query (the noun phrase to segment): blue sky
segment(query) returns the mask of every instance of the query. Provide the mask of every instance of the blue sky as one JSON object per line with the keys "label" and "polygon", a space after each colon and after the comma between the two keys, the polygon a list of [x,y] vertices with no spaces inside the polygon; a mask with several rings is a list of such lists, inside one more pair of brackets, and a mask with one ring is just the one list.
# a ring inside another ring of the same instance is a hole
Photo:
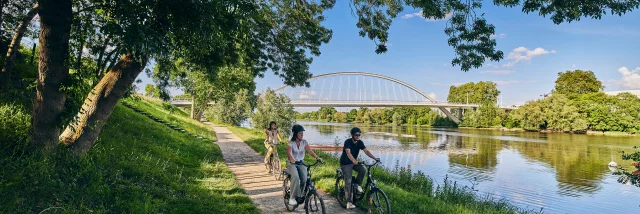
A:
{"label": "blue sky", "polygon": [[[497,48],[505,52],[505,58],[499,62],[487,62],[484,67],[464,72],[458,67],[451,67],[450,63],[454,56],[453,49],[447,45],[447,37],[444,32],[446,20],[426,20],[416,13],[418,9],[407,8],[393,21],[390,31],[388,53],[376,55],[374,42],[359,36],[356,26],[357,19],[351,15],[348,1],[337,1],[336,7],[326,12],[325,26],[333,30],[333,39],[321,48],[322,54],[315,58],[310,68],[314,75],[345,71],[358,71],[375,73],[390,76],[408,83],[427,93],[434,93],[439,101],[445,101],[448,93],[449,86],[474,81],[495,81],[503,94],[503,105],[522,104],[552,90],[558,72],[575,69],[592,70],[605,85],[605,91],[632,89],[640,89],[640,16],[640,11],[632,12],[621,17],[608,15],[599,20],[584,18],[578,22],[556,25],[549,19],[536,14],[525,14],[518,8],[508,8],[495,6],[488,2],[484,5],[485,18],[496,27]],[[282,85],[282,81],[271,73],[267,73],[263,79],[256,79],[257,93],[269,87],[276,88]],[[140,74],[145,83],[150,82],[146,74]],[[178,95],[180,91],[174,90],[171,95]]]}

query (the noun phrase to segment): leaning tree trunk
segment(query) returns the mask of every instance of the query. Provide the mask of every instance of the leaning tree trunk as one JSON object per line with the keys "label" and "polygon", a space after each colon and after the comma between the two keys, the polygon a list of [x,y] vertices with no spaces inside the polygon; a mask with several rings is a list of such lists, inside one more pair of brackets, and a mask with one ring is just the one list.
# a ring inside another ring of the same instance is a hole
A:
{"label": "leaning tree trunk", "polygon": [[32,20],[38,12],[38,2],[28,12],[21,22],[18,26],[15,32],[6,54],[2,70],[2,78],[1,76],[3,82],[2,87],[5,87],[9,80],[8,80],[11,76],[11,72],[14,62],[16,54],[18,51],[24,34]]}
{"label": "leaning tree trunk", "polygon": [[72,0],[39,0],[40,29],[39,42],[39,58],[38,77],[32,115],[32,122],[34,141],[36,147],[40,148],[44,147],[51,148],[57,146],[60,130],[59,126],[61,113],[63,112],[66,99],[66,93],[60,90],[62,83],[69,77],[69,67],[65,64],[69,53],[69,43],[72,18]]}
{"label": "leaning tree trunk", "polygon": [[139,61],[134,58],[130,52],[122,56],[118,62],[100,81],[92,90],[89,95],[85,100],[81,110],[77,116],[77,120],[68,126],[59,138],[61,142],[71,147],[76,154],[84,154],[93,147],[104,125],[113,111],[115,106],[134,82],[136,78],[143,69],[147,60],[145,59]]}

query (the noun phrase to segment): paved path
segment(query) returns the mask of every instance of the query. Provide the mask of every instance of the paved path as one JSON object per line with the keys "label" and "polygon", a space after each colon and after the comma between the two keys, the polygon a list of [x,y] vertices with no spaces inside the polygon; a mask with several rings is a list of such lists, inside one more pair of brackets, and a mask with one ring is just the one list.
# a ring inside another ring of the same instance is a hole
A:
{"label": "paved path", "polygon": [[[267,173],[263,161],[263,157],[252,149],[245,143],[231,132],[225,127],[214,126],[208,123],[215,131],[218,141],[216,142],[220,147],[225,161],[227,165],[235,175],[238,181],[246,193],[263,213],[305,213],[303,206],[299,206],[294,212],[288,212],[285,207],[282,197],[282,181],[277,181],[272,174]],[[360,211],[350,210],[346,210],[339,205],[333,196],[321,193],[328,214],[339,213],[361,213]]]}

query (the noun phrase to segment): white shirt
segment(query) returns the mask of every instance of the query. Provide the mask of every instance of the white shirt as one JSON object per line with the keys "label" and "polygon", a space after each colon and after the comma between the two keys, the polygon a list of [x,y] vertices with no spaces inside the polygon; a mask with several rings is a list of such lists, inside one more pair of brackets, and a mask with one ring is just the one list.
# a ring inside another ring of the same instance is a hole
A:
{"label": "white shirt", "polygon": [[290,140],[289,145],[292,149],[291,150],[291,156],[293,157],[294,161],[300,161],[304,160],[305,154],[305,148],[308,143],[306,140],[301,140],[300,143],[299,148],[296,144],[296,141],[291,141]]}
{"label": "white shirt", "polygon": [[276,140],[277,134],[277,130],[272,130],[274,131],[268,130],[267,129],[268,140],[267,138],[268,143],[273,144],[271,145],[276,145],[278,144]]}

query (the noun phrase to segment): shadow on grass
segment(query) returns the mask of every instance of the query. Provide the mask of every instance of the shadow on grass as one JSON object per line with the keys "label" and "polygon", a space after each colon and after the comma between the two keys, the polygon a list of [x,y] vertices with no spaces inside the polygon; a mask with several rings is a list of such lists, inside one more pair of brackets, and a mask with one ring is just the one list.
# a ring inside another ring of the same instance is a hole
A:
{"label": "shadow on grass", "polygon": [[47,213],[63,212],[80,213],[92,212],[97,213],[259,213],[257,209],[239,186],[230,170],[224,164],[220,148],[209,140],[201,140],[173,130],[132,111],[132,110],[118,104],[102,132],[96,146],[85,156],[75,157],[62,147],[45,155],[14,154],[14,156],[0,157],[0,193],[0,213],[38,213],[48,208]]}

